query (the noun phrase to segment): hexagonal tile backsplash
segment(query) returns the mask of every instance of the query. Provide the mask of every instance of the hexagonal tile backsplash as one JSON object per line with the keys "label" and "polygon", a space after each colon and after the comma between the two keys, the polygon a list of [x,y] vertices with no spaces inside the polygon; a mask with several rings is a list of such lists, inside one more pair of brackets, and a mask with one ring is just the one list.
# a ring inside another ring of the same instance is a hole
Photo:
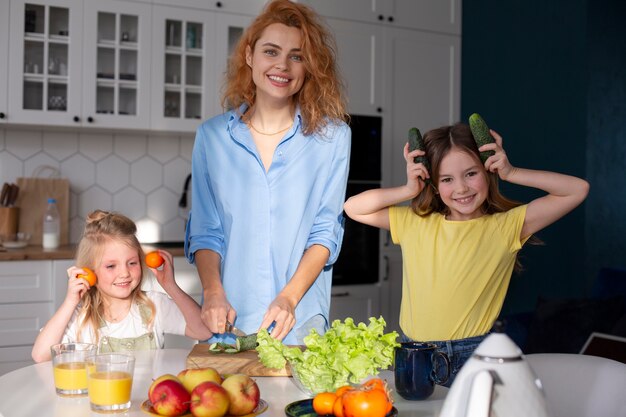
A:
{"label": "hexagonal tile backsplash", "polygon": [[145,242],[165,240],[178,241],[183,239],[188,208],[179,208],[179,202],[187,175],[191,172],[191,157],[194,135],[151,135],[147,134],[72,132],[13,129],[0,129],[0,183],[15,182],[17,177],[31,176],[38,167],[45,165],[59,169],[62,176],[69,179],[71,192],[70,201],[70,242],[75,243],[80,239],[86,215],[94,209],[118,211],[133,219],[138,225],[140,240]]}

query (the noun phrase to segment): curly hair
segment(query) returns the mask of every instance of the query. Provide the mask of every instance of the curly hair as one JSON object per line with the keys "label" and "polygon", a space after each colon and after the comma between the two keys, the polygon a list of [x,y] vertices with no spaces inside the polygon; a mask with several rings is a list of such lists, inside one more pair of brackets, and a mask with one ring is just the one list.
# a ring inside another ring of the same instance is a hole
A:
{"label": "curly hair", "polygon": [[[77,265],[96,270],[101,262],[105,246],[112,241],[120,242],[137,251],[140,261],[142,282],[144,275],[144,252],[136,236],[137,229],[135,223],[126,216],[116,213],[97,210],[88,215],[84,232],[77,248],[76,259]],[[96,284],[90,288],[89,292],[84,296],[81,306],[79,317],[83,318],[78,330],[79,340],[82,330],[86,327],[90,328],[97,344],[99,343],[99,329],[104,316],[104,309],[103,298]],[[151,310],[151,317],[147,326],[151,328],[154,320],[155,312],[154,304],[141,290],[141,282],[131,293],[132,303],[145,304]]]}
{"label": "curly hair", "polygon": [[263,11],[244,32],[229,60],[221,106],[225,109],[235,109],[246,103],[250,108],[256,101],[256,87],[253,81],[251,68],[246,64],[246,50],[248,45],[253,51],[264,30],[270,25],[277,23],[300,29],[302,40],[301,51],[306,74],[302,88],[292,98],[292,104],[300,106],[303,122],[303,133],[308,135],[319,131],[331,120],[348,120],[344,95],[344,87],[340,78],[336,62],[336,43],[331,33],[322,22],[316,12],[304,5],[286,0],[275,0],[268,3]]}

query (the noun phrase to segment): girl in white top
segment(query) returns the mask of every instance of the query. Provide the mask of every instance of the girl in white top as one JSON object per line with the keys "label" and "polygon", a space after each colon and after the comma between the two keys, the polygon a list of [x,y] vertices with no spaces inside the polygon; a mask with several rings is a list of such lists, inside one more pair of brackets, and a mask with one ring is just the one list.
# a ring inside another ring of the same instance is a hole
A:
{"label": "girl in white top", "polygon": [[[175,283],[172,255],[167,252],[159,251],[165,262],[160,269],[150,268],[167,294],[141,291],[141,285],[144,274],[144,253],[135,235],[137,230],[134,222],[121,214],[96,210],[88,216],[84,233],[77,249],[76,264],[68,269],[68,290],[64,302],[42,329],[35,341],[32,352],[34,362],[51,360],[50,346],[62,342],[85,342],[97,344],[100,351],[139,350],[163,348],[164,333],[180,334],[194,339],[205,340],[213,335],[203,324],[200,317],[200,306]],[[97,277],[97,283],[91,287],[87,280],[77,276],[87,273],[82,267],[91,269]]]}

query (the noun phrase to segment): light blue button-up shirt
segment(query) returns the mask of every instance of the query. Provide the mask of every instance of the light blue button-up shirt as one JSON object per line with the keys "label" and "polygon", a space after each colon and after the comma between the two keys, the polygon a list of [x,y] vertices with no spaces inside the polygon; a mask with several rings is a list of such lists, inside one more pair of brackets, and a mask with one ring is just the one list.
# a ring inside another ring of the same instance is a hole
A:
{"label": "light blue button-up shirt", "polygon": [[[296,112],[293,126],[285,135],[275,150],[270,169],[266,172],[247,125],[243,123],[236,112],[231,111],[208,120],[198,128],[192,156],[192,207],[186,231],[185,253],[190,262],[194,262],[194,253],[201,249],[209,249],[221,255],[221,278],[228,300],[237,312],[236,325],[248,334],[257,330],[269,305],[294,274],[306,249],[315,244],[324,245],[330,252],[328,263],[296,308],[296,325],[283,341],[287,344],[296,344],[295,331],[314,315],[322,315],[328,323],[332,274],[332,265],[338,257],[343,236],[343,211],[348,173],[351,138],[351,132],[346,123],[330,124],[323,134],[303,135],[300,111]],[[213,340],[229,340],[216,335]]]}

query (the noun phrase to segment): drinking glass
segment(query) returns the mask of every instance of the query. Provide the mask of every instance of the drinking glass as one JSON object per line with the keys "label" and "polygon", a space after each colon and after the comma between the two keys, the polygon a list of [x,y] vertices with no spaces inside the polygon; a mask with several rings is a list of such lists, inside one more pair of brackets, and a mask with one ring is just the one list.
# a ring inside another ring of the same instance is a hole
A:
{"label": "drinking glass", "polygon": [[87,395],[87,358],[97,353],[97,345],[86,343],[62,343],[50,346],[51,351],[54,381],[57,394],[61,396],[83,396]]}
{"label": "drinking glass", "polygon": [[93,355],[89,363],[88,382],[88,386],[90,405],[92,411],[108,413],[115,412],[123,412],[129,409],[131,405],[131,392],[135,361],[134,356],[130,354],[114,353]]}

